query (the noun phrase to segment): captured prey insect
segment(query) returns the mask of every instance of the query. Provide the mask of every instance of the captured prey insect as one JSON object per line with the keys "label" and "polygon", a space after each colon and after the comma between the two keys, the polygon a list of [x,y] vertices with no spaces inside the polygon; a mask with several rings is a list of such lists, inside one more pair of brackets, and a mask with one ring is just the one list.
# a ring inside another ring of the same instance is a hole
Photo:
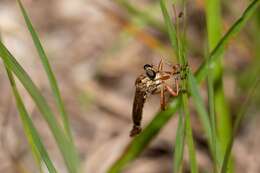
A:
{"label": "captured prey insect", "polygon": [[[160,100],[161,110],[165,110],[165,92],[167,91],[173,96],[178,96],[180,91],[182,91],[180,88],[180,80],[184,79],[187,76],[181,77],[182,72],[186,72],[188,65],[186,65],[182,66],[178,64],[174,65],[171,65],[171,70],[169,71],[164,71],[163,68],[163,63],[161,59],[156,69],[153,65],[147,64],[144,65],[145,74],[141,74],[136,80],[135,83],[135,87],[136,87],[133,106],[132,113],[133,127],[130,133],[130,137],[134,137],[142,131],[141,125],[142,113],[143,108],[146,100],[149,95],[160,94]],[[173,79],[175,85],[173,89],[166,81],[170,81],[168,80]]]}

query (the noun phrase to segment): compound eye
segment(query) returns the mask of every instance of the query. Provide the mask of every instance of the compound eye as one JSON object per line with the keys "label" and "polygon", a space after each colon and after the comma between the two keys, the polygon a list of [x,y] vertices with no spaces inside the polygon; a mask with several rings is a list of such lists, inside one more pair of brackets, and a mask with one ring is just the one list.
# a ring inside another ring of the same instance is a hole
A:
{"label": "compound eye", "polygon": [[153,67],[151,66],[153,65],[147,64],[145,64],[144,66],[144,70],[146,70]]}
{"label": "compound eye", "polygon": [[151,80],[155,79],[156,75],[156,72],[154,70],[148,69],[146,70],[146,74]]}

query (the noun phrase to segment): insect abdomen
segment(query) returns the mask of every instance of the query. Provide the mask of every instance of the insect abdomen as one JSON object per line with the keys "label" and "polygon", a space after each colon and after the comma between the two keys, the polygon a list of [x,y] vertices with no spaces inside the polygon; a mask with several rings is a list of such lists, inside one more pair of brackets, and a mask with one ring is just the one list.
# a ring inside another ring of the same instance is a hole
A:
{"label": "insect abdomen", "polygon": [[132,137],[140,133],[142,129],[141,128],[142,112],[146,98],[146,92],[139,90],[141,89],[136,88],[135,96],[133,106],[132,115],[133,125],[134,123],[133,128],[130,133],[131,138]]}

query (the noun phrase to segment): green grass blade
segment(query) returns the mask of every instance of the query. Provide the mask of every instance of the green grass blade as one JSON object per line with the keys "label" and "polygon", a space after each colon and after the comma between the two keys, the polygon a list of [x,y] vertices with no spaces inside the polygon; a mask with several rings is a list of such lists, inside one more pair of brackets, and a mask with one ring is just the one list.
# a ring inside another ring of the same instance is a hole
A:
{"label": "green grass blade", "polygon": [[[35,145],[33,145],[32,139],[29,132],[28,134],[27,131],[25,129],[26,124],[23,124],[24,129],[25,133],[25,137],[26,136],[32,152],[32,154],[37,165],[39,169],[40,173],[43,173],[42,165],[41,161],[42,162],[41,156],[40,154],[37,150],[37,149]],[[8,70],[6,66],[4,64],[5,68],[5,69],[7,73],[11,88],[13,86],[14,86],[16,90],[17,90],[12,73]],[[0,34],[0,41],[2,41],[1,32]],[[19,94],[18,91],[17,93]],[[19,115],[21,116],[20,113]],[[17,104],[17,101],[16,102]]]}
{"label": "green grass blade", "polygon": [[188,147],[189,155],[190,168],[192,173],[197,173],[199,172],[198,169],[196,157],[196,153],[195,148],[193,137],[191,125],[190,115],[188,102],[188,98],[187,94],[183,94],[182,99],[183,99],[183,103],[185,118],[185,125],[186,139]]}
{"label": "green grass blade", "polygon": [[108,171],[108,173],[117,173],[121,171],[126,164],[136,158],[143,151],[153,138],[157,135],[160,130],[169,120],[174,114],[179,106],[180,103],[178,98],[170,103],[168,109],[164,111],[158,113],[155,117],[143,131],[140,135],[136,136],[132,141],[127,147],[127,150],[122,155],[111,167]]}
{"label": "green grass blade", "polygon": [[182,109],[180,109],[178,119],[178,124],[176,134],[175,140],[174,153],[174,164],[173,162],[174,168],[173,166],[174,173],[178,173],[182,172],[183,154],[184,150],[185,136],[184,122],[184,118],[183,114],[184,114]]}
{"label": "green grass blade", "polygon": [[201,122],[207,137],[209,146],[211,147],[212,145],[211,141],[212,137],[211,127],[208,113],[207,112],[207,111],[202,98],[199,92],[199,90],[197,82],[194,76],[191,73],[189,80],[188,79],[189,85],[189,90],[195,107],[197,111]]}
{"label": "green grass blade", "polygon": [[29,76],[16,60],[6,48],[0,40],[0,56],[3,60],[4,61],[7,68],[14,73],[21,82],[36,104],[43,116],[49,126],[51,131],[55,138],[57,144],[62,154],[67,167],[68,168],[70,173],[77,173],[79,168],[77,154],[73,145],[58,123],[54,115],[49,106],[44,98],[41,94],[39,90],[33,82]]}
{"label": "green grass blade", "polygon": [[[220,164],[220,157],[216,157],[218,152],[217,151],[217,145],[216,147],[217,141],[216,124],[217,122],[215,116],[215,107],[217,114],[219,117],[218,119],[223,121],[219,121],[218,125],[219,129],[223,129],[220,134],[221,138],[226,137],[222,134],[228,135],[226,136],[229,137],[230,131],[230,115],[227,106],[223,105],[226,102],[215,102],[215,98],[217,98],[224,94],[222,82],[222,75],[223,71],[222,68],[221,59],[215,63],[214,68],[208,68],[208,78],[207,82],[208,86],[208,94],[209,112],[210,116],[211,134],[212,134],[210,139],[211,141],[211,151],[213,158],[214,172],[217,173],[219,162]],[[221,37],[221,23],[220,4],[220,0],[206,0],[206,19],[207,23],[208,41],[208,45],[210,52],[216,45]],[[215,81],[220,81],[221,85],[216,85],[218,88],[216,96],[214,92],[214,87]],[[225,142],[221,142],[222,148],[225,148]],[[221,117],[226,117],[228,118],[220,118]],[[217,108],[222,108],[220,110]]]}
{"label": "green grass blade", "polygon": [[[248,95],[244,103],[239,112],[238,116],[236,118],[234,125],[233,132],[231,138],[230,138],[227,146],[226,149],[223,162],[221,168],[221,173],[225,173],[228,172],[229,168],[228,166],[232,149],[232,148],[234,141],[235,135],[242,120],[245,114],[248,107],[249,107],[250,103],[253,99],[256,92],[257,87],[260,83],[260,80],[257,78],[256,78],[253,85],[252,86],[251,90],[250,90]],[[259,73],[255,74],[258,75]]]}
{"label": "green grass blade", "polygon": [[165,0],[160,0],[160,4],[164,19],[168,32],[168,33],[170,40],[172,46],[174,51],[177,52],[178,52],[178,46],[176,34],[176,31],[171,19],[171,18],[168,12],[166,7]]}
{"label": "green grass blade", "polygon": [[[219,61],[226,45],[228,41],[229,40],[242,29],[242,28],[246,23],[256,9],[259,4],[259,0],[253,0],[245,10],[239,19],[235,22],[224,36],[220,40],[216,46],[211,52],[208,58],[210,68],[214,68],[215,64],[215,62]],[[205,78],[208,72],[207,64],[206,60],[200,67],[196,73],[196,77],[198,81],[200,81]],[[218,105],[223,105],[223,103],[226,107],[225,101],[226,103],[223,92],[219,92],[219,89],[218,91],[217,90],[218,94],[217,100],[214,101],[219,103],[218,104]],[[223,114],[228,115],[227,108],[223,110],[221,106],[219,106],[219,110],[222,110]],[[224,136],[222,139],[227,140],[225,141],[221,143],[227,143],[227,141],[228,137]],[[228,121],[224,119],[229,117],[227,116],[222,116],[223,120],[220,121]],[[226,127],[220,129],[228,129],[227,125]],[[222,147],[222,151],[225,150]]]}
{"label": "green grass blade", "polygon": [[218,0],[207,0],[206,3],[206,16],[207,24],[208,42],[209,48],[210,50],[214,49],[214,48],[219,41],[221,37],[221,22],[220,5],[220,1]]}
{"label": "green grass blade", "polygon": [[[135,138],[129,145],[131,149],[127,149],[120,157],[111,167],[110,169],[110,173],[114,173],[118,172],[129,162],[133,160],[140,154],[147,144],[149,144],[155,135],[151,136],[148,137],[150,138],[146,138],[147,133],[142,133],[138,136],[138,140]],[[210,65],[212,64],[212,62],[221,57],[217,56],[222,52],[226,45],[228,40],[236,33],[238,33],[242,28],[251,15],[255,10],[258,4],[259,0],[254,0],[243,13],[241,17],[234,23],[228,31],[221,39],[218,43],[217,45],[209,55],[212,61]],[[171,103],[169,104],[171,105],[166,111],[166,112],[170,111],[170,115],[168,115],[166,119],[160,116],[164,113],[162,112],[157,114],[144,130],[145,131],[149,132],[149,134],[153,134],[153,130],[157,133],[158,133],[161,128],[170,120],[173,115],[177,110],[180,104],[180,98],[178,98]],[[207,62],[205,61],[200,67],[195,76],[197,81],[200,82],[207,77]],[[157,126],[155,129],[153,127],[157,120],[160,122],[160,127]],[[134,149],[135,148],[139,148],[138,151],[133,154],[132,153]],[[141,140],[141,139],[145,139],[146,140]]]}
{"label": "green grass blade", "polygon": [[32,151],[37,159],[38,159],[37,162],[40,162],[38,161],[43,160],[46,165],[47,168],[50,173],[57,173],[57,172],[44,146],[36,129],[33,124],[31,119],[26,109],[20,96],[16,86],[15,81],[11,72],[7,69],[7,72],[8,76],[11,86],[13,93],[14,94],[17,106],[20,116],[26,136],[31,147]]}
{"label": "green grass blade", "polygon": [[[245,25],[248,20],[252,15],[256,9],[259,4],[259,0],[253,0],[245,10],[239,19],[237,20],[236,21],[227,32],[220,40],[216,46],[211,52],[209,55],[210,66],[214,66],[214,62],[216,62],[219,58],[220,60],[220,55],[222,55],[225,47],[230,39],[240,31]],[[207,61],[204,61],[204,62],[199,68],[197,71],[195,76],[196,76],[198,82],[199,82],[204,79],[207,75]]]}
{"label": "green grass blade", "polygon": [[[176,22],[176,27],[174,27],[173,23],[169,14],[166,7],[165,2],[164,0],[160,0],[161,9],[164,17],[164,20],[166,24],[172,47],[175,52],[177,52],[177,60],[183,64],[187,62],[186,57],[184,50],[185,46],[184,41],[181,34],[180,33],[179,24],[177,16],[176,17],[177,21]],[[193,138],[191,124],[190,119],[190,115],[188,102],[188,98],[187,94],[183,94],[182,97],[182,103],[183,111],[185,119],[185,130],[187,135],[185,137],[187,142],[189,154],[190,163],[191,171],[192,173],[196,173],[198,172],[198,168],[196,159],[196,155]],[[185,80],[182,85],[182,86],[186,86],[186,80]],[[178,160],[175,162],[178,162],[181,157],[177,157]],[[177,170],[179,167],[179,165],[177,165]],[[178,151],[179,154],[182,151]]]}
{"label": "green grass blade", "polygon": [[21,0],[17,0],[18,3],[22,13],[28,29],[30,33],[33,40],[35,46],[37,50],[43,66],[48,77],[50,85],[52,89],[53,94],[55,98],[56,103],[62,118],[63,122],[64,128],[67,134],[72,141],[72,136],[70,127],[69,122],[68,116],[65,110],[64,104],[62,100],[58,85],[56,79],[52,70],[46,54],[41,43],[39,38],[34,28],[26,11],[21,2]]}
{"label": "green grass blade", "polygon": [[211,71],[210,69],[208,72],[208,96],[209,114],[210,119],[211,133],[211,137],[209,138],[211,143],[211,151],[213,158],[214,163],[213,164],[214,168],[214,172],[217,173],[219,162],[220,164],[219,159],[217,161],[217,145],[216,147],[217,141],[216,124],[215,112],[214,91],[214,82]]}
{"label": "green grass blade", "polygon": [[211,153],[212,151],[213,159],[215,158],[217,162],[217,165],[220,165],[221,161],[220,154],[219,156],[219,151],[220,149],[218,145],[218,141],[216,140],[214,135],[215,135],[212,129],[213,127],[211,124],[207,110],[205,105],[204,104],[203,99],[199,92],[198,84],[196,79],[191,73],[189,80],[188,79],[189,85],[189,90],[194,104],[199,116],[201,122],[205,133],[206,133],[207,140]]}

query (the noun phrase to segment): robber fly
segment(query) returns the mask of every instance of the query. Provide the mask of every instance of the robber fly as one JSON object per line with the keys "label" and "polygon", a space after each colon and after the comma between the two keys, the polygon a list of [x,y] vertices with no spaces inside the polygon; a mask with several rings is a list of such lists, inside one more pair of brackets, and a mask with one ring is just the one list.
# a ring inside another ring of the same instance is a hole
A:
{"label": "robber fly", "polygon": [[[167,91],[173,96],[178,96],[180,89],[179,84],[179,80],[183,78],[180,77],[181,71],[182,71],[187,69],[187,65],[183,66],[183,67],[178,64],[171,66],[171,71],[164,71],[163,68],[163,63],[161,59],[158,66],[154,68],[154,66],[149,64],[145,64],[144,67],[145,74],[142,74],[136,79],[135,83],[135,87],[136,87],[134,100],[132,113],[133,127],[130,133],[130,137],[133,137],[140,133],[142,129],[141,127],[142,111],[146,100],[149,95],[160,94],[160,100],[161,110],[165,110],[165,92]],[[173,88],[168,84],[165,82],[171,79],[174,79],[175,87]]]}

